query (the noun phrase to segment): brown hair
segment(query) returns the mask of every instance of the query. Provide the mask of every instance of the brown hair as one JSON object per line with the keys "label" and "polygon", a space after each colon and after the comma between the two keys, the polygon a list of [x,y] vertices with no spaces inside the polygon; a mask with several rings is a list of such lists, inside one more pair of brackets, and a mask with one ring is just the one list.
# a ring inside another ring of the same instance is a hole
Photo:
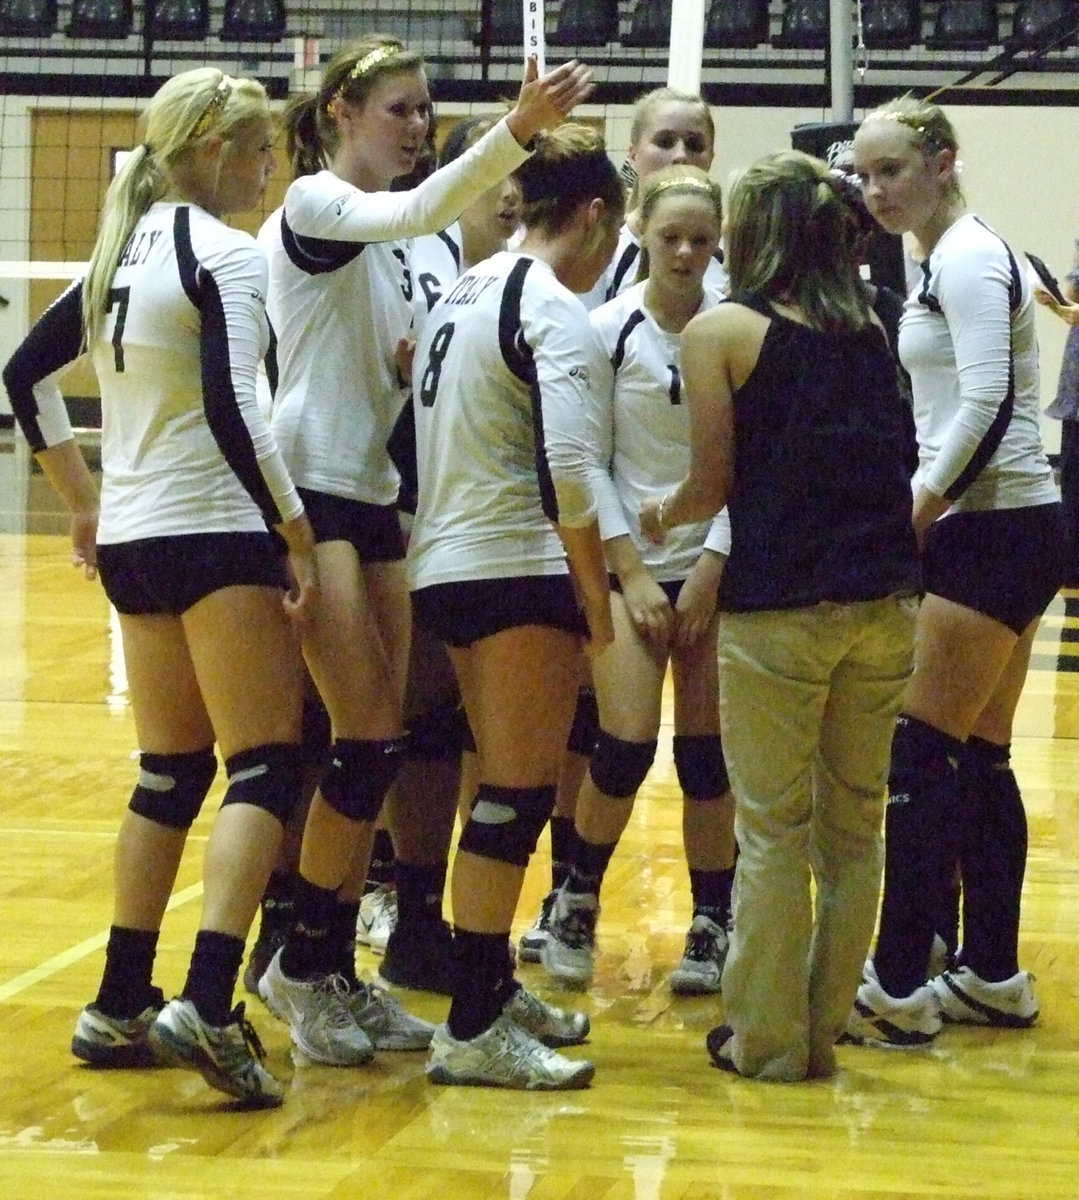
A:
{"label": "brown hair", "polygon": [[728,262],[732,297],[744,292],[794,306],[816,327],[827,330],[862,329],[871,321],[869,303],[855,257],[855,216],[824,162],[798,151],[785,151],[765,157],[748,168],[735,182],[729,195]]}
{"label": "brown hair", "polygon": [[611,221],[621,222],[625,209],[625,194],[622,180],[607,154],[603,136],[590,127],[581,123],[567,122],[554,129],[537,135],[533,140],[531,157],[512,173],[522,191],[522,222],[526,228],[541,228],[550,233],[557,233],[568,223],[581,202],[597,198],[604,200]]}
{"label": "brown hair", "polygon": [[325,169],[338,143],[337,125],[332,110],[337,99],[360,107],[369,96],[375,81],[386,75],[420,70],[423,66],[423,56],[407,49],[404,43],[391,36],[374,35],[347,45],[326,65],[318,92],[298,95],[288,102],[283,117],[287,152],[294,179]]}

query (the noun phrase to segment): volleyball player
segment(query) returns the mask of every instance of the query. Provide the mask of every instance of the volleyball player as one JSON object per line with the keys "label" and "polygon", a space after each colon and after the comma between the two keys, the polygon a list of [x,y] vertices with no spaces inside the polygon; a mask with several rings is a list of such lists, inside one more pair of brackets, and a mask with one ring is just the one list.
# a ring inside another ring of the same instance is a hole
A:
{"label": "volleyball player", "polygon": [[[248,931],[299,786],[301,663],[289,620],[309,621],[317,598],[313,535],[299,498],[255,400],[255,369],[266,348],[266,261],[252,239],[220,219],[256,205],[272,168],[271,119],[262,85],[205,68],[179,74],[160,89],[146,110],[145,139],[110,185],[88,274],[49,309],[4,371],[14,410],[48,478],[72,510],[75,559],[90,578],[99,571],[107,596],[117,609],[140,754],[140,772],[116,845],[114,914],[99,993],[78,1018],[71,1049],[92,1066],[139,1065],[157,1058],[198,1069],[212,1085],[256,1107],[280,1104],[284,1089],[262,1065],[259,1041],[232,996]],[[150,979],[159,930],[187,834],[214,779],[216,739],[230,780],[205,853],[203,913],[183,994],[166,1005]],[[46,378],[86,348],[92,357],[102,396],[102,503],[70,430],[59,389]],[[287,545],[293,590],[283,603],[284,569],[267,525],[272,525]]]}
{"label": "volleyball player", "polygon": [[[637,283],[641,250],[639,197],[642,184],[651,173],[665,166],[687,164],[708,171],[713,158],[715,137],[714,121],[708,105],[700,96],[664,87],[647,92],[635,104],[627,159],[635,179],[619,241],[608,268],[589,292],[581,297],[587,308],[594,309]],[[567,878],[574,839],[574,821],[577,800],[598,731],[598,717],[594,692],[588,679],[579,692],[578,712],[571,738],[573,745],[551,823],[552,884],[531,927],[521,937],[517,946],[523,961],[539,961],[547,938],[552,907],[558,891]],[[707,271],[708,285],[721,293],[726,291],[726,276],[718,250]]]}
{"label": "volleyball player", "polygon": [[725,957],[734,859],[733,808],[720,742],[716,656],[717,590],[730,539],[726,515],[682,530],[659,548],[641,536],[636,515],[644,499],[675,486],[689,467],[689,415],[682,396],[679,335],[691,318],[721,301],[720,292],[705,280],[720,238],[722,211],[721,189],[699,168],[679,164],[650,173],[641,188],[639,223],[645,279],[590,314],[605,362],[592,387],[594,485],[606,558],[612,573],[615,644],[592,664],[601,732],[576,806],[576,833],[569,859],[569,873],[554,903],[541,959],[550,975],[569,986],[583,986],[591,976],[602,880],[656,752],[666,668],[671,665],[674,690],[674,761],[685,801],[683,828],[694,912],[682,960],[670,978],[677,993],[717,993]]}
{"label": "volleyball player", "polygon": [[436,1031],[426,1071],[434,1082],[539,1089],[584,1087],[594,1074],[592,1064],[569,1059],[548,1047],[580,1043],[588,1036],[588,1017],[549,1007],[519,987],[507,956],[507,939],[527,864],[553,808],[557,780],[573,713],[581,638],[598,651],[612,639],[608,586],[589,479],[584,406],[598,354],[578,293],[589,290],[609,260],[623,214],[623,190],[600,137],[585,126],[567,125],[537,139],[534,156],[515,173],[522,190],[523,239],[516,251],[496,255],[463,275],[435,308],[417,350],[414,372],[420,471],[419,505],[410,545],[409,568],[418,618],[448,644],[479,757],[480,784],[454,860],[452,879],[456,979],[448,1021]]}
{"label": "volleyball player", "polygon": [[387,440],[406,397],[398,356],[410,322],[414,282],[401,239],[446,227],[466,205],[529,156],[525,146],[537,131],[557,122],[590,90],[588,71],[573,63],[539,77],[530,59],[517,104],[476,146],[410,192],[387,192],[394,178],[412,171],[429,129],[430,99],[421,59],[395,39],[374,39],[346,47],[326,66],[318,94],[297,98],[286,113],[294,175],[281,212],[263,229],[270,256],[269,313],[278,337],[279,379],[271,422],[313,524],[323,593],[314,619],[304,631],[303,652],[313,679],[330,715],[334,738],[329,766],[308,813],[295,892],[295,917],[284,946],[260,980],[259,990],[273,1012],[289,1022],[294,1042],[316,1061],[342,1066],[366,1062],[374,1050],[426,1047],[433,1027],[408,1015],[383,991],[355,977],[354,937],[373,830],[387,790],[398,773],[403,743],[402,705],[409,639],[410,612],[396,499],[400,481],[387,452]]}
{"label": "volleyball player", "polygon": [[[1027,846],[1026,816],[1010,761],[1012,724],[1040,616],[1063,580],[1063,523],[1059,495],[1040,437],[1037,347],[1030,285],[1006,242],[968,209],[960,188],[956,131],[938,106],[905,97],[869,113],[855,136],[854,157],[869,209],[888,232],[914,235],[921,276],[906,302],[898,338],[901,358],[911,377],[921,462],[914,483],[913,519],[923,554],[926,594],[919,617],[915,673],[907,690],[893,748],[886,826],[885,884],[878,940],[848,1026],[855,1040],[917,1045],[934,1039],[943,1019],[985,1025],[1028,1026],[1039,1016],[1030,976],[1017,965],[1020,905]],[[960,862],[964,936],[957,962],[929,981],[930,954],[945,889]]]}
{"label": "volleyball player", "polygon": [[[442,643],[421,625],[414,623],[406,688],[405,713],[408,737],[401,773],[387,797],[384,814],[392,831],[392,885],[380,884],[361,900],[360,929],[367,914],[373,921],[367,941],[374,950],[380,925],[387,926],[380,976],[393,984],[448,994],[452,992],[452,933],[442,914],[449,851],[461,784],[461,755],[470,740],[453,669]],[[448,229],[410,240],[409,266],[414,280],[412,338],[421,336],[431,309],[462,272],[503,248],[518,226],[519,188],[509,175],[467,206]],[[390,445],[403,480],[399,505],[410,514],[415,511],[416,485],[414,404],[409,402],[402,411]],[[450,164],[497,123],[495,115],[467,118],[450,127],[437,158],[439,166]]]}

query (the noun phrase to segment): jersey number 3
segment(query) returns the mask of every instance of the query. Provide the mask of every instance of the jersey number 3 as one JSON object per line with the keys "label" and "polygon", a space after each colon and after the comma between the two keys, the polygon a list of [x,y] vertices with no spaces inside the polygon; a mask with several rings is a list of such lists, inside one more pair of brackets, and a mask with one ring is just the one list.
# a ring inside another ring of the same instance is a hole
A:
{"label": "jersey number 3", "polygon": [[421,378],[418,395],[422,406],[428,409],[434,405],[444,360],[454,333],[454,324],[450,322],[441,326],[432,337],[427,354],[427,362]]}

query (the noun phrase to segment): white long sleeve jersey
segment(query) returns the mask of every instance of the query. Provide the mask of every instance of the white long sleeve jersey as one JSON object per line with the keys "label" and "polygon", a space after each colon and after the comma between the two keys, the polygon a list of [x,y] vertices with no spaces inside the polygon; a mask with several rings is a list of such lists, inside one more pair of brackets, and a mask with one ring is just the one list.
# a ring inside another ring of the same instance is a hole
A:
{"label": "white long sleeve jersey", "polygon": [[1004,241],[975,216],[969,213],[953,223],[921,266],[921,277],[905,302],[899,333],[900,360],[911,376],[920,461],[914,484],[953,501],[953,511],[1006,509],[1049,503],[1059,498],[1042,442],[1039,420],[1039,378],[1032,295],[1024,273],[1018,270]]}
{"label": "white long sleeve jersey", "polygon": [[409,547],[409,577],[412,588],[465,580],[567,573],[565,554],[552,522],[574,528],[589,524],[596,514],[589,481],[588,423],[585,408],[600,355],[581,301],[557,281],[549,265],[517,252],[500,252],[462,275],[433,310],[417,349],[413,373],[419,466],[419,503]]}
{"label": "white long sleeve jersey", "polygon": [[[665,331],[657,324],[644,303],[644,281],[590,313],[591,322],[603,354],[602,365],[593,378],[588,410],[593,430],[591,438],[593,478],[601,536],[605,541],[621,535],[630,535],[651,575],[659,581],[685,580],[705,547],[726,556],[730,548],[730,525],[725,508],[713,521],[672,528],[661,547],[649,542],[640,532],[638,513],[643,500],[654,499],[673,489],[688,473],[690,462],[689,417],[682,390],[679,335]],[[700,312],[712,307],[723,298],[718,286],[706,279]]]}
{"label": "white long sleeve jersey", "polygon": [[409,265],[409,238],[447,228],[467,205],[529,157],[502,121],[456,160],[411,191],[367,193],[326,170],[291,183],[282,209],[271,216],[258,235],[270,258],[269,317],[278,339],[278,382],[271,423],[298,486],[382,506],[394,502],[400,482],[385,446],[408,393],[398,383],[394,353],[399,340],[409,335],[416,287]]}
{"label": "white long sleeve jersey", "polygon": [[[230,228],[195,205],[158,202],[139,221],[121,257],[110,291],[107,322],[91,354],[102,398],[102,488],[98,540],[101,545],[175,534],[255,531],[302,514],[302,506],[255,396],[256,369],[269,341],[264,304],[268,275],[265,257],[249,234]],[[14,409],[33,449],[39,450],[72,436],[60,390],[50,375],[78,356],[82,339],[81,282],[72,286],[44,315],[5,371]]]}

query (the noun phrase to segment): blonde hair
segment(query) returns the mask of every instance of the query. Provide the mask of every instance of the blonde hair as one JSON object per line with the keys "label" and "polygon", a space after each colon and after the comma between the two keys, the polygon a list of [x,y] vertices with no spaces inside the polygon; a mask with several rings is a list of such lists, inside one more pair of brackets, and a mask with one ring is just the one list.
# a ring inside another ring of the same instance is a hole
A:
{"label": "blonde hair", "polygon": [[[639,208],[642,232],[647,230],[647,226],[662,199],[673,196],[696,196],[704,198],[712,205],[718,229],[722,226],[723,216],[722,188],[704,170],[688,164],[673,164],[651,173],[642,187]],[[648,278],[650,267],[650,256],[643,239],[636,278],[638,282]]]}
{"label": "blonde hair", "polygon": [[99,231],[83,284],[82,315],[86,348],[92,347],[99,336],[109,302],[108,296],[120,257],[141,217],[168,191],[171,169],[212,137],[231,138],[240,126],[269,114],[268,98],[262,84],[250,79],[233,79],[216,68],[199,68],[176,75],[157,91],[143,115],[144,142],[136,147],[109,186],[104,201]]}
{"label": "blonde hair", "polygon": [[608,220],[621,223],[625,210],[625,191],[621,178],[607,154],[603,137],[591,127],[580,123],[566,122],[552,130],[536,135],[532,143],[533,152],[530,158],[513,172],[522,193],[521,221],[526,228],[540,228],[552,235],[568,225],[580,203],[598,198],[603,200],[608,212]]}
{"label": "blonde hair", "polygon": [[796,307],[813,326],[826,330],[860,330],[871,322],[870,307],[854,253],[855,217],[824,162],[798,151],[785,151],[765,157],[748,168],[734,183],[729,195],[728,248],[727,264],[733,297],[747,293]]}
{"label": "blonde hair", "polygon": [[889,101],[868,113],[862,123],[874,120],[890,120],[902,125],[910,131],[915,145],[926,154],[934,154],[946,148],[958,154],[959,145],[954,127],[940,108],[931,102],[920,100],[908,94]]}
{"label": "blonde hair", "polygon": [[408,49],[399,39],[386,35],[372,35],[345,46],[326,66],[318,92],[298,95],[287,104],[283,119],[286,137],[286,147],[293,178],[316,173],[326,167],[338,145],[339,135],[333,109],[338,100],[360,107],[366,101],[376,81],[386,75],[417,71],[423,68],[423,56]]}

